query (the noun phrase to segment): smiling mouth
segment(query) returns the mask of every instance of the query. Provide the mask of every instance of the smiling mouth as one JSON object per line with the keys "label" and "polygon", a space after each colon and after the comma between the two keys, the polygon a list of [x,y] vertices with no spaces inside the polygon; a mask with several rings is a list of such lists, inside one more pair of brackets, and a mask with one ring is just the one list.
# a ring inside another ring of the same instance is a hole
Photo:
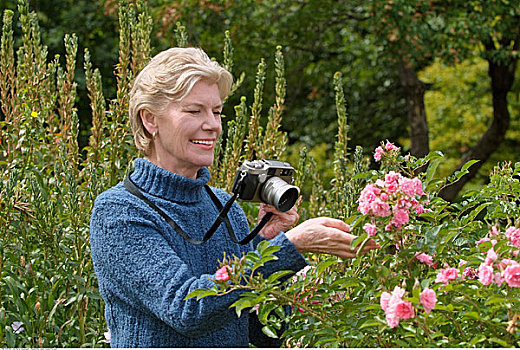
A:
{"label": "smiling mouth", "polygon": [[211,146],[214,144],[214,140],[190,140],[191,143],[202,145]]}

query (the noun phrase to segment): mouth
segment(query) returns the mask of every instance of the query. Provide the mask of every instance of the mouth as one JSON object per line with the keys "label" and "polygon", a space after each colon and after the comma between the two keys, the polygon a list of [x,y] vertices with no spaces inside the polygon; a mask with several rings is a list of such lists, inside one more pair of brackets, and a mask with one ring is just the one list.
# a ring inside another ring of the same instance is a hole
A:
{"label": "mouth", "polygon": [[204,146],[211,147],[215,144],[215,140],[213,139],[193,139],[189,141],[194,144]]}

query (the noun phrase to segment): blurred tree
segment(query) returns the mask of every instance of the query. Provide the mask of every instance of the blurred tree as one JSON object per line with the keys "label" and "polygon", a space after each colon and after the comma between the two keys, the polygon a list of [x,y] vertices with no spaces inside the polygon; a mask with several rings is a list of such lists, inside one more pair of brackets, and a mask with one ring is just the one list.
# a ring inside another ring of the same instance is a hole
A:
{"label": "blurred tree", "polygon": [[488,61],[488,73],[491,79],[491,91],[493,107],[493,116],[490,126],[482,135],[476,144],[464,153],[455,171],[460,170],[467,161],[473,159],[481,160],[469,168],[469,173],[454,184],[443,189],[440,194],[447,200],[453,200],[465,184],[475,176],[481,166],[501,144],[509,127],[510,119],[507,96],[513,85],[519,54],[520,1],[486,0],[450,0],[446,1],[434,0],[376,0],[371,3],[371,21],[378,43],[382,46],[384,55],[396,63],[399,70],[402,84],[407,92],[408,110],[411,140],[411,154],[422,157],[429,151],[428,132],[424,103],[425,84],[417,78],[417,72],[432,62],[435,56],[448,63],[460,62],[462,58],[473,57],[477,52]]}
{"label": "blurred tree", "polygon": [[[437,171],[442,175],[447,177],[458,165],[462,155],[475,145],[486,131],[493,116],[493,109],[490,79],[488,72],[488,62],[481,58],[476,57],[451,66],[437,62],[424,69],[419,75],[422,80],[433,87],[425,93],[425,103],[428,120],[431,148],[443,152],[445,156]],[[507,160],[513,162],[520,161],[518,150],[520,146],[520,118],[512,118],[511,123],[504,140],[499,147],[482,166],[472,183],[465,186],[464,190],[471,189],[480,186],[488,181],[488,175],[499,161]],[[520,115],[520,72],[516,71],[517,81],[509,96],[508,102],[511,115]]]}
{"label": "blurred tree", "polygon": [[[350,1],[255,0],[235,1],[207,0],[185,0],[181,1],[156,1],[152,3],[155,13],[154,18],[161,18],[160,36],[168,44],[172,45],[176,23],[179,22],[186,26],[190,44],[202,47],[215,56],[221,51],[224,30],[229,30],[234,44],[235,58],[235,72],[254,72],[259,61],[263,56],[272,68],[275,46],[282,45],[286,63],[287,93],[282,127],[288,131],[292,142],[301,141],[311,146],[323,143],[329,144],[331,153],[337,126],[334,91],[332,85],[334,72],[341,71],[345,85],[344,89],[348,106],[351,143],[373,148],[384,138],[397,139],[406,127],[406,122],[400,115],[405,106],[405,99],[397,79],[397,73],[388,62],[379,62],[376,48],[367,32],[365,2],[360,0]],[[246,95],[251,102],[254,84],[253,74],[250,74],[237,95]],[[273,69],[267,69],[266,103],[273,100]],[[237,103],[237,100],[230,99],[230,104]]]}

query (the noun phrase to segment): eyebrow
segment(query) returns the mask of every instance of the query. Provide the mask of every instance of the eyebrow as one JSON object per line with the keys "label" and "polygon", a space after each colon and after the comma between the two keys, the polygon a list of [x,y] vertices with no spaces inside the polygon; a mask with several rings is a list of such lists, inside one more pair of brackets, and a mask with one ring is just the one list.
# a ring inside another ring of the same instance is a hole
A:
{"label": "eyebrow", "polygon": [[[204,107],[205,105],[206,104],[195,102],[189,102],[187,103],[181,103],[181,107],[183,108],[198,107]],[[217,105],[212,107],[212,109],[214,108],[218,109],[222,109],[223,108],[223,104],[219,104]]]}

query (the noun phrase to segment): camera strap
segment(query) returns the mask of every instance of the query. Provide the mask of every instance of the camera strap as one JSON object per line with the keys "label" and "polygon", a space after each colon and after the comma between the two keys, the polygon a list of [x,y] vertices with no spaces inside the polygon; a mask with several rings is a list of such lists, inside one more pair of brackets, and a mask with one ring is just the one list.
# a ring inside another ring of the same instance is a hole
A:
{"label": "camera strap", "polygon": [[133,182],[130,178],[130,176],[127,176],[124,181],[124,187],[132,194],[141,199],[165,219],[165,220],[178,234],[189,242],[196,245],[201,245],[211,238],[222,222],[224,222],[228,231],[231,240],[235,243],[243,245],[248,243],[257,236],[259,232],[271,218],[273,214],[269,212],[265,215],[257,226],[252,230],[248,236],[241,240],[237,238],[227,215],[232,205],[237,198],[239,194],[234,194],[223,207],[222,204],[208,185],[204,186],[214,204],[220,212],[209,230],[207,231],[202,240],[194,240],[167,214],[145,196]]}

